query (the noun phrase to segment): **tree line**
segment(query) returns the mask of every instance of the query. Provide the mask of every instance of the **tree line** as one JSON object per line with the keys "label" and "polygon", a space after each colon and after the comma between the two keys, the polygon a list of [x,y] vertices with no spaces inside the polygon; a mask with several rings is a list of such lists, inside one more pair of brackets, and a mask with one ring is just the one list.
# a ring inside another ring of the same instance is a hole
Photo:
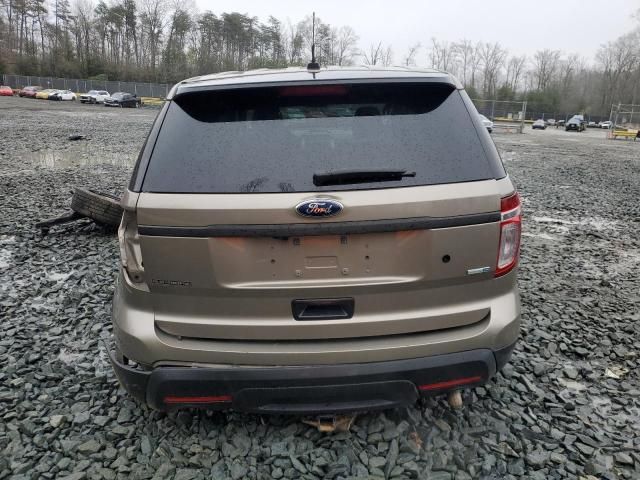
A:
{"label": "tree line", "polygon": [[[232,70],[303,65],[310,56],[311,36],[311,17],[295,23],[281,21],[272,16],[263,22],[252,16],[234,12],[217,15],[210,11],[197,13],[194,5],[186,1],[169,4],[167,0],[118,0],[108,4],[101,0],[96,4],[86,0],[40,0],[0,0],[0,70],[22,74],[70,77],[89,77],[101,75],[114,80],[175,82],[189,76]],[[316,53],[321,64],[351,65],[357,55],[357,36],[350,26],[335,27],[318,20],[316,26]]]}
{"label": "tree line", "polygon": [[[310,15],[298,22],[284,21],[271,16],[265,22],[249,14],[198,12],[193,1],[161,0],[83,0],[0,0],[0,72],[33,75],[130,81],[175,82],[187,77],[221,71],[306,65],[311,55],[312,26]],[[316,55],[321,65],[425,65],[454,73],[465,86],[472,97],[505,100],[527,100],[549,111],[608,113],[612,103],[640,103],[640,27],[602,46],[592,60],[550,49],[541,50],[529,57],[513,55],[500,44],[465,40],[450,42],[433,39],[424,46],[418,42],[396,59],[392,46],[380,42],[361,47],[358,36],[352,27],[331,25],[316,18]]]}
{"label": "tree line", "polygon": [[591,62],[575,53],[566,53],[559,50],[545,49],[536,51],[532,56],[512,55],[498,43],[472,42],[465,40],[458,42],[443,42],[433,39],[428,49],[428,63],[433,67],[451,72],[464,84],[472,98],[479,98],[514,101],[527,101],[540,110],[548,112],[577,112],[608,116],[612,103],[640,104],[640,27],[601,46]]}

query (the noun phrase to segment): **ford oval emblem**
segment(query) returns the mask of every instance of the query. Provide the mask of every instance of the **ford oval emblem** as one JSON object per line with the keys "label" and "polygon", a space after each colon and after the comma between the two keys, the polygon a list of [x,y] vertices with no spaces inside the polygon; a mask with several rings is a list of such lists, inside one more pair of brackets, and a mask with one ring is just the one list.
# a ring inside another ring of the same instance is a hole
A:
{"label": "ford oval emblem", "polygon": [[295,207],[297,213],[302,216],[307,217],[323,218],[337,215],[343,210],[343,206],[340,202],[328,199],[313,199],[302,202]]}

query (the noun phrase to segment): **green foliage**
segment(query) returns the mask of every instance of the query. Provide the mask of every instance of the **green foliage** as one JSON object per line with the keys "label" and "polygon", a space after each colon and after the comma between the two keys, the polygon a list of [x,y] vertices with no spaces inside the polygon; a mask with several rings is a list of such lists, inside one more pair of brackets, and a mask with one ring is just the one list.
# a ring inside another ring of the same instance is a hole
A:
{"label": "green foliage", "polygon": [[472,85],[468,85],[465,89],[470,98],[475,99],[480,99],[481,97],[479,93],[476,88]]}
{"label": "green foliage", "polygon": [[40,67],[38,59],[33,55],[25,55],[16,59],[16,63],[15,70],[23,75],[27,75],[27,76],[40,74]]}
{"label": "green foliage", "polygon": [[496,99],[503,101],[514,101],[516,97],[517,93],[510,85],[504,84],[496,91]]}

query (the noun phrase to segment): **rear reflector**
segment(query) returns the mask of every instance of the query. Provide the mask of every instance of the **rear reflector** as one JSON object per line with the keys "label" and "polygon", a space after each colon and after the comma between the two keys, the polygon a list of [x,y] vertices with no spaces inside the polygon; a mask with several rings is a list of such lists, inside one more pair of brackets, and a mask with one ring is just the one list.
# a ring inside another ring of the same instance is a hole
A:
{"label": "rear reflector", "polygon": [[232,395],[221,395],[219,396],[166,396],[163,401],[167,404],[202,404],[223,403],[232,402]]}
{"label": "rear reflector", "polygon": [[450,388],[458,386],[465,385],[477,382],[482,380],[482,376],[474,376],[472,377],[468,377],[456,379],[434,383],[421,385],[417,388],[422,391],[428,391],[444,389]]}

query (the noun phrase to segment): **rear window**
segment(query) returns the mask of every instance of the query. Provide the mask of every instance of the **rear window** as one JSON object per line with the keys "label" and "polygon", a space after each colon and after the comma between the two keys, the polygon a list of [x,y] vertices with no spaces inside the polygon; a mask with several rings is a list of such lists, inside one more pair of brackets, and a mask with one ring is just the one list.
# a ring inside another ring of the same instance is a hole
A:
{"label": "rear window", "polygon": [[[169,106],[153,151],[142,186],[142,191],[169,193],[252,193],[374,189],[473,181],[496,178],[495,167],[487,157],[471,117],[459,92],[449,85],[436,83],[408,84],[371,84],[292,86],[196,92],[179,95]],[[392,181],[322,186],[313,185],[313,173],[365,169],[394,169],[415,172],[415,176]]]}

